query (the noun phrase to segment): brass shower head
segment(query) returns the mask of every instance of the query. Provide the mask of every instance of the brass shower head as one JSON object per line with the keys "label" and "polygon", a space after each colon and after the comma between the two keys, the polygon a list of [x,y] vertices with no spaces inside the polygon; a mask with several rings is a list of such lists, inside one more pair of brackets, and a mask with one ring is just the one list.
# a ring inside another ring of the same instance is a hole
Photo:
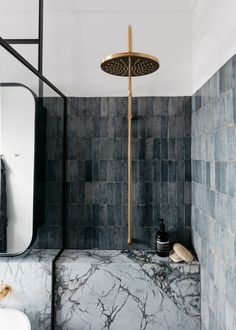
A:
{"label": "brass shower head", "polygon": [[101,62],[101,69],[107,73],[118,76],[129,77],[129,59],[131,60],[131,64],[130,73],[131,77],[143,76],[155,72],[159,67],[159,60],[155,57],[147,54],[134,52],[125,52],[121,53],[118,53],[111,55],[106,56]]}
{"label": "brass shower head", "polygon": [[118,76],[129,77],[134,77],[143,76],[155,72],[159,67],[159,61],[156,57],[146,54],[132,51],[132,28],[130,25],[128,28],[128,52],[117,53],[115,54],[109,55],[102,59],[101,64],[101,69],[107,73]]}

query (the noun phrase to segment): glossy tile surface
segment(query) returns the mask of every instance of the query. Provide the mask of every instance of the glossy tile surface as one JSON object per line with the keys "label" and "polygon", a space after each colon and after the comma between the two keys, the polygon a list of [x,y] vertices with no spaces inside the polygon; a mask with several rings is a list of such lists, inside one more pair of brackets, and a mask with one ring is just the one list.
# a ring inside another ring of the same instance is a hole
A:
{"label": "glossy tile surface", "polygon": [[[67,141],[68,145],[67,160],[66,193],[67,197],[66,210],[66,248],[83,248],[116,249],[127,248],[127,98],[123,97],[81,98],[69,98],[68,105],[68,118]],[[139,97],[133,99],[132,135],[133,139],[132,147],[133,207],[133,226],[134,248],[154,248],[154,237],[158,227],[158,220],[161,216],[166,219],[168,229],[172,241],[180,241],[188,246],[191,246],[190,237],[191,181],[191,97]]]}
{"label": "glossy tile surface", "polygon": [[235,276],[236,264],[235,260],[236,254],[236,243],[235,239],[236,231],[236,118],[236,57],[234,56],[201,87],[192,98],[192,223],[193,243],[201,265],[201,308],[202,328],[207,330],[216,329],[223,329],[232,330],[236,329],[236,285]]}

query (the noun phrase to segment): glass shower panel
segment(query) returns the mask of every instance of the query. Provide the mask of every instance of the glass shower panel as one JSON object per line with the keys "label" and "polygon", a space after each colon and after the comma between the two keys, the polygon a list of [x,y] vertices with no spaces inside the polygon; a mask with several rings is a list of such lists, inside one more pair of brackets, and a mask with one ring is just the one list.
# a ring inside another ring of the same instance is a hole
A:
{"label": "glass shower panel", "polygon": [[0,255],[14,255],[22,253],[30,246],[37,248],[61,248],[63,243],[63,185],[64,165],[63,161],[64,155],[64,120],[65,98],[62,93],[58,94],[53,88],[43,81],[26,66],[0,45],[0,144],[1,166],[0,225]]}

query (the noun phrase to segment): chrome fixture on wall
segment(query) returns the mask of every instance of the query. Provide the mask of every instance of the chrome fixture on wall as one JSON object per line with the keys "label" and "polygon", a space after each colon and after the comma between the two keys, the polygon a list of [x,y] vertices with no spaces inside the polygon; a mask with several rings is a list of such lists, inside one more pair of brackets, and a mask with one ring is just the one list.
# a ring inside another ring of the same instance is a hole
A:
{"label": "chrome fixture on wall", "polygon": [[109,55],[102,59],[101,64],[101,69],[107,73],[118,76],[128,77],[128,142],[128,245],[132,245],[132,82],[131,78],[134,77],[143,76],[155,72],[159,67],[159,61],[156,57],[146,54],[137,52],[133,52],[132,41],[132,28],[130,24],[128,27],[128,52],[117,53],[115,54]]}

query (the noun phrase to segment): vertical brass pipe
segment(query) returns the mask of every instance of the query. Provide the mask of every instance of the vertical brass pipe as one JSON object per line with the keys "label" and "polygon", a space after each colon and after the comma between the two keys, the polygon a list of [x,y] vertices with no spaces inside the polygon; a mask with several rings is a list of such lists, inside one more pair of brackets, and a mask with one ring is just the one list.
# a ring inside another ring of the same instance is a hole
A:
{"label": "vertical brass pipe", "polygon": [[141,53],[133,52],[132,45],[132,28],[130,24],[128,27],[128,52],[118,53],[109,55],[102,59],[101,64],[101,69],[107,73],[118,76],[124,76],[128,77],[128,112],[127,116],[128,128],[128,240],[128,245],[132,245],[132,77],[144,76],[151,73],[156,71],[159,67],[159,60],[155,57],[147,54]]}
{"label": "vertical brass pipe", "polygon": [[[132,245],[132,90],[131,69],[131,57],[129,57],[129,65],[128,70],[129,68],[128,87],[128,138],[128,245]],[[128,44],[129,52],[132,52],[132,29],[130,25],[129,24],[128,31]]]}

